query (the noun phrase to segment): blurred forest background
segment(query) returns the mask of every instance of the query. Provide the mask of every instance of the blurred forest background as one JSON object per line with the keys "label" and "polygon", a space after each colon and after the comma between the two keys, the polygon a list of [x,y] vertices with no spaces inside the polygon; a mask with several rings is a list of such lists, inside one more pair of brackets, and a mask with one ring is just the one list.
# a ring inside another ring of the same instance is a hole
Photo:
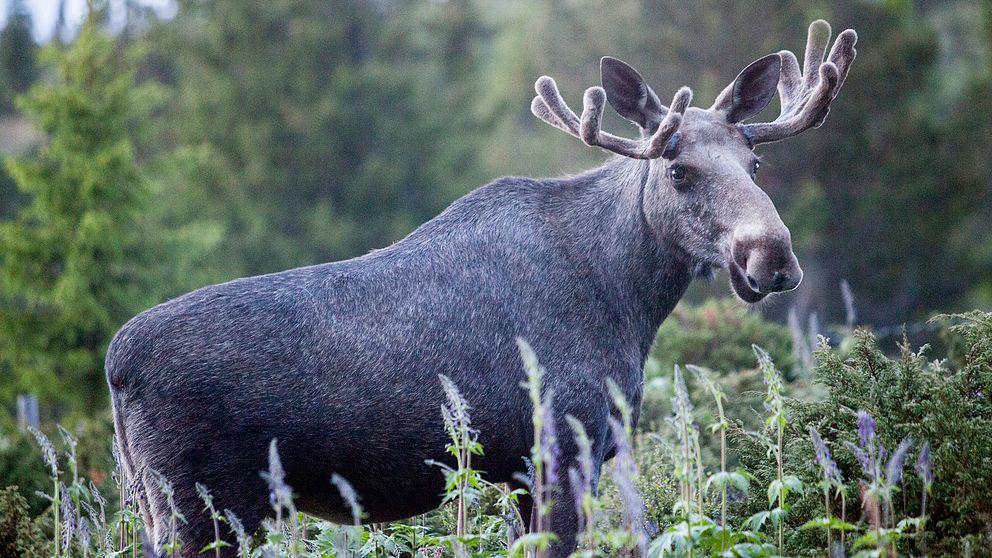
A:
{"label": "blurred forest background", "polygon": [[[803,49],[809,21],[826,18],[837,32],[850,26],[859,32],[858,59],[823,128],[759,150],[766,162],[759,179],[791,229],[807,279],[797,292],[779,297],[759,310],[769,319],[784,321],[790,307],[801,320],[815,313],[826,324],[847,320],[839,286],[846,279],[856,302],[857,322],[895,331],[939,312],[992,306],[992,3],[968,1],[790,1],[756,2],[595,1],[185,0],[152,6],[137,0],[90,3],[83,25],[72,15],[82,2],[8,0],[0,44],[0,228],[0,404],[13,414],[15,395],[30,392],[40,397],[46,420],[105,408],[102,354],[113,333],[129,317],[150,306],[207,283],[355,256],[399,239],[464,193],[501,175],[543,176],[577,172],[604,161],[607,156],[541,123],[528,112],[535,78],[552,74],[574,107],[587,86],[598,83],[598,59],[609,53],[638,67],[664,100],[683,84],[694,88],[697,105],[707,106],[748,62],[772,51]],[[692,288],[690,301],[730,295],[723,276]],[[607,128],[630,136],[635,130],[615,116],[608,116]],[[51,29],[39,27],[40,5],[57,17]],[[761,119],[777,115],[777,99]]]}

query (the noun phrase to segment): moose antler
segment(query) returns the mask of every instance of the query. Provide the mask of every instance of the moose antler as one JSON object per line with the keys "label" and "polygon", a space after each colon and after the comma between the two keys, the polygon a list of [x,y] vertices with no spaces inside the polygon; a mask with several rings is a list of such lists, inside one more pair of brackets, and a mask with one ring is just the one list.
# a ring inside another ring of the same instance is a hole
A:
{"label": "moose antler", "polygon": [[781,114],[772,122],[741,125],[741,129],[752,145],[777,141],[796,135],[808,129],[818,127],[823,123],[829,111],[829,105],[841,89],[856,54],[854,46],[857,40],[857,33],[851,29],[844,30],[837,38],[825,63],[823,57],[831,36],[831,27],[825,20],[818,20],[810,24],[803,68],[801,72],[796,57],[792,52],[785,50],[779,52],[782,62],[778,91],[781,102]]}
{"label": "moose antler", "polygon": [[616,136],[601,130],[602,116],[606,101],[606,93],[602,87],[596,86],[588,88],[584,95],[581,119],[567,106],[560,93],[554,80],[547,76],[542,76],[536,81],[535,88],[538,94],[531,103],[531,112],[545,122],[580,139],[589,146],[598,146],[615,153],[636,159],[653,159],[663,156],[669,141],[681,125],[682,117],[692,98],[692,91],[686,87],[681,88],[674,97],[670,108],[653,135],[635,140]]}

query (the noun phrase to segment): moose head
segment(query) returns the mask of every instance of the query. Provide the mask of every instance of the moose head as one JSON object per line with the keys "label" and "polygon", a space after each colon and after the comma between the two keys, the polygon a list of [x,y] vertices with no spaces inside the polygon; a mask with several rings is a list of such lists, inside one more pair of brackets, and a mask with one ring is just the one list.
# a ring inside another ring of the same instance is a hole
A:
{"label": "moose head", "polygon": [[[641,202],[645,219],[659,242],[684,254],[697,275],[711,276],[715,269],[727,268],[734,293],[745,302],[756,303],[772,293],[796,289],[803,275],[791,245],[791,236],[768,196],[757,186],[756,177],[760,162],[753,152],[755,145],[781,140],[822,125],[856,55],[856,33],[849,29],[841,33],[824,61],[831,34],[829,23],[819,19],[810,25],[803,67],[791,51],[781,51],[753,61],[722,91],[708,110],[689,106],[693,96],[689,87],[680,88],[667,108],[634,67],[609,56],[601,61],[602,87],[591,87],[584,93],[582,117],[577,117],[564,101],[553,79],[545,75],[536,81],[537,95],[530,106],[534,115],[586,143],[629,158],[648,160],[650,167]],[[600,129],[606,101],[624,118],[638,125],[643,135],[638,139],[621,138]],[[782,111],[774,121],[763,123],[744,123],[767,107],[777,89]]]}

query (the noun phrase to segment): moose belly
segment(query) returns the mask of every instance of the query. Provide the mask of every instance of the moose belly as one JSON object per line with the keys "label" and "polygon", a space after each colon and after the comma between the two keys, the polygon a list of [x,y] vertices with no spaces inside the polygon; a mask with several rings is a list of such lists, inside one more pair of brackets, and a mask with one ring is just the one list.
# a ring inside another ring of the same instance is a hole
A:
{"label": "moose belly", "polygon": [[[405,380],[392,375],[388,383],[370,385],[354,377],[352,387],[364,385],[363,394],[350,392],[346,398],[327,396],[300,401],[300,414],[286,416],[279,444],[289,483],[297,494],[299,510],[336,522],[351,523],[351,514],[331,480],[333,474],[340,475],[353,485],[368,522],[394,521],[431,511],[442,502],[445,470],[431,461],[454,465],[446,447],[450,441],[444,427],[441,409],[444,399],[423,393],[430,377],[425,375],[422,382],[413,382],[417,371],[409,369]],[[514,407],[526,405],[525,395],[519,387],[501,398],[485,397],[465,380],[464,396],[475,400],[470,411],[474,428],[478,430],[485,456],[473,456],[472,466],[493,482],[510,482],[514,472],[526,472],[524,456],[528,455],[530,440],[522,426],[529,423],[530,413]],[[348,389],[335,385],[339,396]],[[380,392],[388,386],[391,393],[387,396]]]}

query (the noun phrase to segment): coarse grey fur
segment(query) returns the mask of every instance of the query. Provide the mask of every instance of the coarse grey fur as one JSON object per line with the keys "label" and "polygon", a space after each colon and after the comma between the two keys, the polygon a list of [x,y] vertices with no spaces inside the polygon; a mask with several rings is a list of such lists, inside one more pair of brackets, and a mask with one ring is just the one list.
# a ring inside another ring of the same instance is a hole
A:
{"label": "coarse grey fur", "polygon": [[[440,503],[443,475],[424,460],[447,460],[440,408],[445,398],[437,374],[449,375],[469,402],[486,455],[473,464],[495,482],[508,482],[527,469],[523,460],[532,444],[531,403],[519,384],[524,377],[515,338],[527,339],[547,369],[545,384],[554,390],[553,414],[560,433],[570,432],[563,419],[569,414],[583,422],[593,442],[596,471],[613,452],[606,420],[613,411],[605,385],[612,378],[636,411],[641,402],[642,369],[657,330],[695,276],[727,267],[734,293],[752,303],[771,293],[796,287],[801,277],[788,232],[768,198],[753,181],[756,162],[743,128],[728,114],[750,114],[763,107],[778,82],[777,58],[765,57],[759,66],[746,70],[712,110],[672,105],[671,115],[636,73],[604,61],[604,89],[607,100],[641,125],[647,138],[675,120],[678,134],[665,139],[665,157],[616,157],[580,176],[550,179],[503,178],[470,193],[396,244],[354,259],[237,280],[197,290],[137,315],[120,330],[108,348],[106,368],[122,465],[127,476],[140,484],[140,507],[157,548],[167,542],[169,511],[152,473],[158,471],[174,484],[176,504],[190,522],[178,526],[183,556],[191,557],[213,539],[213,528],[193,488],[196,481],[209,487],[219,508],[230,508],[253,531],[270,510],[267,489],[258,472],[265,470],[268,444],[275,439],[300,510],[346,524],[351,518],[330,480],[335,472],[353,484],[371,523],[396,520],[428,511]],[[566,557],[575,547],[577,524],[568,485],[563,483],[550,523],[559,540],[550,551],[554,558]],[[562,472],[574,462],[577,450],[570,436],[560,435]],[[583,117],[584,137],[597,137],[598,121]],[[628,144],[599,136],[599,141],[626,149]]]}

